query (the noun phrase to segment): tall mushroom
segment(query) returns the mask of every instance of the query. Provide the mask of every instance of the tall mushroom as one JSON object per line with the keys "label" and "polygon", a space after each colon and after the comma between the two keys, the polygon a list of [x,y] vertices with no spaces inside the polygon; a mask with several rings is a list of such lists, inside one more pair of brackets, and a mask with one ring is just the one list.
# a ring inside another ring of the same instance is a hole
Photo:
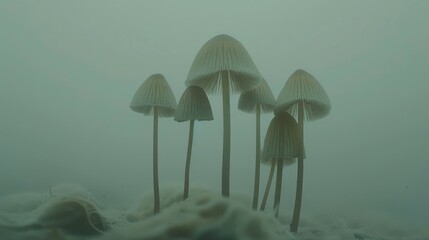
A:
{"label": "tall mushroom", "polygon": [[202,121],[206,121],[213,120],[212,110],[208,99],[206,94],[203,89],[197,86],[189,86],[184,92],[181,97],[174,117],[175,121],[181,122],[186,121],[190,121],[189,136],[188,141],[188,145],[185,169],[185,176],[184,191],[183,200],[187,199],[189,192],[189,181],[190,165],[192,149],[193,141],[194,120]]}
{"label": "tall mushroom", "polygon": [[154,195],[154,214],[158,213],[160,208],[159,186],[158,175],[158,117],[170,117],[174,116],[177,105],[174,95],[169,85],[163,75],[158,73],[149,76],[137,90],[131,102],[130,107],[133,111],[141,113],[145,115],[152,115],[153,113],[154,119],[153,123],[154,128],[153,133],[153,173]]}
{"label": "tall mushroom", "polygon": [[297,124],[294,118],[288,112],[278,112],[270,123],[265,137],[264,146],[262,153],[262,161],[266,163],[277,164],[276,184],[274,200],[274,204],[275,216],[278,217],[280,203],[282,179],[283,163],[292,164],[294,158],[298,157],[299,153],[298,130]]}
{"label": "tall mushroom", "polygon": [[255,169],[254,190],[252,206],[253,209],[257,209],[258,203],[259,193],[260,171],[260,117],[261,111],[265,113],[272,111],[275,103],[275,99],[271,90],[265,80],[262,80],[258,87],[242,93],[240,96],[238,104],[238,109],[245,112],[252,113],[256,113],[256,154]]}
{"label": "tall mushroom", "polygon": [[260,74],[247,51],[239,41],[228,35],[222,34],[214,37],[204,44],[197,54],[192,64],[185,85],[190,86],[194,85],[202,87],[208,93],[215,93],[221,90],[223,98],[223,146],[222,169],[222,196],[229,196],[230,158],[230,100],[229,93],[245,91],[256,87],[262,78]]}
{"label": "tall mushroom", "polygon": [[303,70],[297,70],[290,76],[278,97],[274,111],[279,112],[287,111],[298,119],[299,136],[300,146],[300,153],[298,159],[298,165],[297,182],[294,211],[291,226],[291,231],[296,233],[298,230],[302,198],[303,181],[304,161],[305,156],[304,149],[304,119],[309,120],[314,120],[325,117],[329,112],[331,108],[330,101],[324,89],[315,78],[309,73]]}

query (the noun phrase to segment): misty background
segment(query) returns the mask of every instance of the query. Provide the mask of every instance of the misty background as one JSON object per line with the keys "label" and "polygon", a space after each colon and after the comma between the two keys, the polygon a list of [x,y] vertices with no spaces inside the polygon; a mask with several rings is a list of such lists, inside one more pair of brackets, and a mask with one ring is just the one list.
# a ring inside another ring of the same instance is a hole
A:
{"label": "misty background", "polygon": [[[429,55],[429,1],[251,1],[75,1],[22,1],[2,0],[0,7],[0,196],[29,191],[48,192],[51,186],[61,183],[76,183],[88,188],[95,196],[111,204],[136,202],[143,194],[152,192],[152,136],[153,118],[130,111],[129,104],[137,88],[153,73],[162,73],[169,83],[178,101],[185,88],[184,82],[195,55],[204,43],[216,35],[225,33],[234,37],[244,45],[277,97],[289,76],[297,69],[304,69],[316,77],[331,98],[332,110],[328,117],[305,124],[305,139],[307,158],[305,164],[303,216],[318,212],[338,217],[348,214],[363,218],[379,216],[411,226],[427,227],[429,211],[428,169],[429,139],[428,121]],[[196,123],[191,170],[191,182],[209,186],[220,192],[222,137],[222,113],[221,96],[209,95],[215,121]],[[232,149],[231,154],[231,191],[251,195],[253,190],[255,131],[255,116],[237,110],[238,96],[231,96]],[[159,121],[159,136],[160,186],[176,183],[181,186],[183,179],[189,123],[177,123],[171,117]],[[291,214],[295,189],[296,165],[286,168],[282,194],[281,213]],[[273,114],[264,114],[262,118],[262,141]],[[261,193],[265,185],[269,166],[262,166]]]}

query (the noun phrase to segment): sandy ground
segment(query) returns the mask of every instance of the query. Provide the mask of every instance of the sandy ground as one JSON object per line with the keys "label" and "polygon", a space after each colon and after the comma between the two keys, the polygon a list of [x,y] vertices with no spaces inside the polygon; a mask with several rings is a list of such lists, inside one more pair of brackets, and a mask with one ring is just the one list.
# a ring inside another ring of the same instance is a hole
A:
{"label": "sandy ground", "polygon": [[272,211],[254,211],[250,209],[250,201],[247,196],[235,195],[228,199],[220,197],[211,190],[201,187],[192,189],[190,197],[185,201],[181,200],[181,189],[176,187],[162,189],[161,212],[153,217],[152,211],[153,203],[150,195],[144,197],[132,206],[120,209],[114,209],[99,206],[97,201],[86,189],[77,185],[70,184],[55,186],[55,196],[51,193],[22,193],[0,197],[0,239],[15,240],[31,239],[58,240],[64,239],[113,240],[180,239],[211,240],[253,240],[262,239],[266,240],[289,239],[305,240],[318,239],[385,240],[390,239],[429,240],[429,234],[423,230],[417,230],[403,229],[388,219],[376,219],[364,216],[356,217],[346,216],[342,217],[320,214],[312,216],[302,216],[299,233],[295,235],[289,232],[289,226],[290,216],[281,215],[278,219],[274,217]]}

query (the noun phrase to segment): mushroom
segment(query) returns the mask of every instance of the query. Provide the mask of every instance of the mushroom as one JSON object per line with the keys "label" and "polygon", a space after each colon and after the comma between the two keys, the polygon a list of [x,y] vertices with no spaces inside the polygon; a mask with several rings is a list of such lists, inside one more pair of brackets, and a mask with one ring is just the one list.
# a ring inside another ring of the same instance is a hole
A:
{"label": "mushroom", "polygon": [[179,101],[175,115],[174,120],[180,122],[186,121],[190,121],[189,136],[188,141],[188,145],[185,170],[185,176],[184,191],[183,200],[187,199],[189,192],[189,177],[191,156],[192,150],[193,138],[194,122],[195,120],[202,121],[206,121],[213,120],[212,110],[208,99],[206,94],[202,88],[197,86],[189,86],[184,92],[181,97]]}
{"label": "mushroom", "polygon": [[291,231],[296,233],[298,230],[302,198],[304,162],[303,162],[305,157],[304,146],[304,119],[310,120],[314,120],[325,117],[329,112],[331,108],[330,101],[324,89],[315,78],[309,73],[301,69],[295,71],[288,79],[278,97],[274,111],[279,112],[287,111],[297,118],[298,122],[300,147],[300,153],[298,159],[298,165],[297,182],[294,211],[291,226]]}
{"label": "mushroom", "polygon": [[262,78],[259,72],[245,48],[239,41],[228,35],[222,34],[214,37],[204,44],[197,54],[192,64],[185,85],[190,86],[194,85],[202,87],[208,93],[214,93],[222,91],[223,101],[223,146],[222,169],[222,196],[229,196],[230,157],[230,101],[229,93],[242,92],[256,87]]}
{"label": "mushroom", "polygon": [[[280,199],[281,195],[282,175],[284,162],[287,165],[293,164],[296,157],[298,157],[299,153],[298,130],[296,121],[288,112],[280,112],[274,115],[276,116],[270,122],[265,138],[264,145],[262,152],[262,163],[271,163],[272,167],[270,174],[269,184],[273,173],[274,165],[277,164],[276,186],[275,190],[274,203],[275,216],[277,217],[279,212]],[[263,205],[261,209],[265,208],[266,196],[264,196]],[[269,190],[269,185],[267,184],[268,192]]]}
{"label": "mushroom", "polygon": [[157,73],[149,76],[137,90],[131,102],[130,108],[136,112],[142,113],[145,115],[154,115],[153,146],[153,173],[154,195],[154,214],[158,213],[160,208],[159,188],[158,173],[158,117],[170,117],[174,116],[177,105],[174,95],[168,83],[162,74]]}
{"label": "mushroom", "polygon": [[257,209],[258,203],[259,193],[260,171],[260,116],[261,110],[265,113],[272,111],[275,103],[275,99],[271,90],[265,80],[262,80],[258,87],[243,93],[240,96],[237,108],[245,112],[252,113],[256,112],[256,154],[255,169],[254,190],[252,206],[253,209]]}

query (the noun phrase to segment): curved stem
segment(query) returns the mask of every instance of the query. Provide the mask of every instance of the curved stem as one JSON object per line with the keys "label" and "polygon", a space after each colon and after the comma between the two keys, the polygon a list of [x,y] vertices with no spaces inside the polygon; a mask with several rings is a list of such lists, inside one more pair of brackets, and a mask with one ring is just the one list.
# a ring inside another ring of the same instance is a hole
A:
{"label": "curved stem", "polygon": [[266,205],[267,200],[269,193],[272,182],[273,172],[274,174],[275,163],[276,162],[272,161],[269,176],[265,190],[263,199],[261,205],[260,210],[264,210]]}
{"label": "curved stem", "polygon": [[191,157],[193,141],[194,122],[194,121],[195,120],[190,120],[190,124],[188,141],[188,145],[185,170],[185,174],[184,193],[183,198],[185,201],[188,197],[189,193],[189,184],[190,166]]}
{"label": "curved stem", "polygon": [[230,127],[230,100],[229,93],[230,95],[229,84],[229,71],[222,71],[221,75],[222,81],[223,108],[223,147],[222,170],[222,196],[227,197],[230,195],[230,140],[231,136]]}
{"label": "curved stem", "polygon": [[274,200],[274,205],[275,215],[277,218],[279,213],[279,209],[281,194],[282,178],[283,164],[283,159],[279,158],[277,164],[277,171],[276,182],[276,186]]}
{"label": "curved stem", "polygon": [[257,104],[256,109],[256,154],[255,169],[254,190],[252,208],[256,210],[258,205],[259,192],[260,174],[260,113],[261,109],[259,104]]}
{"label": "curved stem", "polygon": [[299,224],[301,207],[302,201],[303,185],[304,163],[304,105],[303,101],[300,101],[298,107],[298,134],[300,145],[299,143],[300,150],[299,148],[300,153],[298,159],[297,182],[294,211],[293,214],[292,222],[290,226],[290,231],[296,233],[297,233]]}
{"label": "curved stem", "polygon": [[154,214],[158,213],[160,209],[160,200],[159,191],[158,170],[158,108],[154,106],[154,117],[153,148],[153,174],[154,194]]}

